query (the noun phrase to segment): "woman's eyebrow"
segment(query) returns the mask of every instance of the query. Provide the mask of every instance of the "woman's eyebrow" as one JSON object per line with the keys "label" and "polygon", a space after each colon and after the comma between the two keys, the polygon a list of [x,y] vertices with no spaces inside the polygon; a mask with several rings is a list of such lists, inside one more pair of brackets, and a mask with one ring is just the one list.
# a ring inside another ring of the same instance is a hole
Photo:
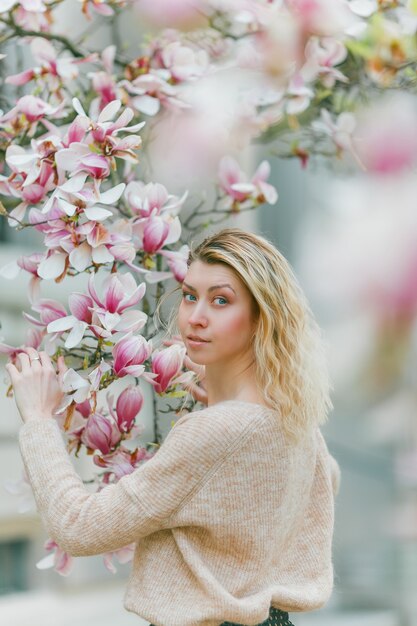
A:
{"label": "woman's eyebrow", "polygon": [[[226,288],[226,287],[230,289],[235,293],[236,293],[232,286],[230,284],[226,283],[224,284],[214,285],[210,287],[209,287],[207,291],[210,292],[220,288]],[[196,292],[197,290],[196,288],[188,284],[184,281],[183,280],[183,285],[189,289],[190,290]]]}

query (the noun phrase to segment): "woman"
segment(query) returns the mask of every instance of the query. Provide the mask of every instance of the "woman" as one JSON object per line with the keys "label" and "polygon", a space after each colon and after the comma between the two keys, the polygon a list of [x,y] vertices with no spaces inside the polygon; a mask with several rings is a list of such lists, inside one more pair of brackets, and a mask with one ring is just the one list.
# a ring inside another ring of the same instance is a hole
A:
{"label": "woman", "polygon": [[158,626],[214,626],[236,624],[291,625],[287,612],[313,610],[325,604],[334,585],[331,553],[334,513],[334,497],[339,481],[338,466],[329,453],[319,428],[331,406],[319,330],[287,261],[267,239],[238,229],[225,229],[207,238],[190,253],[177,318],[179,331],[187,349],[189,365],[204,379],[190,391],[208,407],[181,416],[154,457],[117,483],[94,494],[88,493],[72,467],[53,415],[61,396],[55,371],[47,355],[29,348],[18,360],[18,366],[7,365],[24,425],[20,432],[20,448],[39,509],[49,534],[64,550],[76,556],[104,553],[136,541],[134,562],[125,598],[125,607]]}

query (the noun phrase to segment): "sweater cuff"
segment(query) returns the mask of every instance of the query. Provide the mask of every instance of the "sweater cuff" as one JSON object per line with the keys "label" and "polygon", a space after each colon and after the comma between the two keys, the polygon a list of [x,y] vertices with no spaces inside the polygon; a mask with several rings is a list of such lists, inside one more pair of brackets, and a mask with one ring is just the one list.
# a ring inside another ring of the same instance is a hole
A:
{"label": "sweater cuff", "polygon": [[27,446],[31,447],[33,444],[44,447],[46,445],[48,448],[48,442],[52,443],[52,442],[56,443],[58,437],[63,444],[62,433],[55,419],[48,418],[48,419],[31,420],[22,425],[19,431],[19,442],[22,452]]}

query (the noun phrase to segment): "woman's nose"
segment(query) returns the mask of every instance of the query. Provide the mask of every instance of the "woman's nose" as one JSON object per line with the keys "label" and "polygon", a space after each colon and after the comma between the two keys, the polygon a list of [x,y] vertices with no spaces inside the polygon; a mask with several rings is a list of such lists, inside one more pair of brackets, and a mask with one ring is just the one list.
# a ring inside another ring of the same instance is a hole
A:
{"label": "woman's nose", "polygon": [[204,303],[200,301],[200,302],[196,303],[190,315],[189,319],[189,323],[194,325],[198,325],[207,326],[207,317],[204,305]]}

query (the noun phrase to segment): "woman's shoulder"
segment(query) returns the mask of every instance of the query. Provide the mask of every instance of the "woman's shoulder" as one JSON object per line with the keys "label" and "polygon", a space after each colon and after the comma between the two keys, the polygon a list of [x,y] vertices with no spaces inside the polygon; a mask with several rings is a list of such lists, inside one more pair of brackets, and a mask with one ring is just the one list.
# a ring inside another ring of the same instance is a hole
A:
{"label": "woman's shoulder", "polygon": [[264,405],[238,400],[226,400],[194,410],[181,416],[174,424],[173,429],[180,428],[200,429],[209,432],[214,430],[232,433],[237,433],[248,428],[255,428],[258,423],[274,412],[270,408]]}

